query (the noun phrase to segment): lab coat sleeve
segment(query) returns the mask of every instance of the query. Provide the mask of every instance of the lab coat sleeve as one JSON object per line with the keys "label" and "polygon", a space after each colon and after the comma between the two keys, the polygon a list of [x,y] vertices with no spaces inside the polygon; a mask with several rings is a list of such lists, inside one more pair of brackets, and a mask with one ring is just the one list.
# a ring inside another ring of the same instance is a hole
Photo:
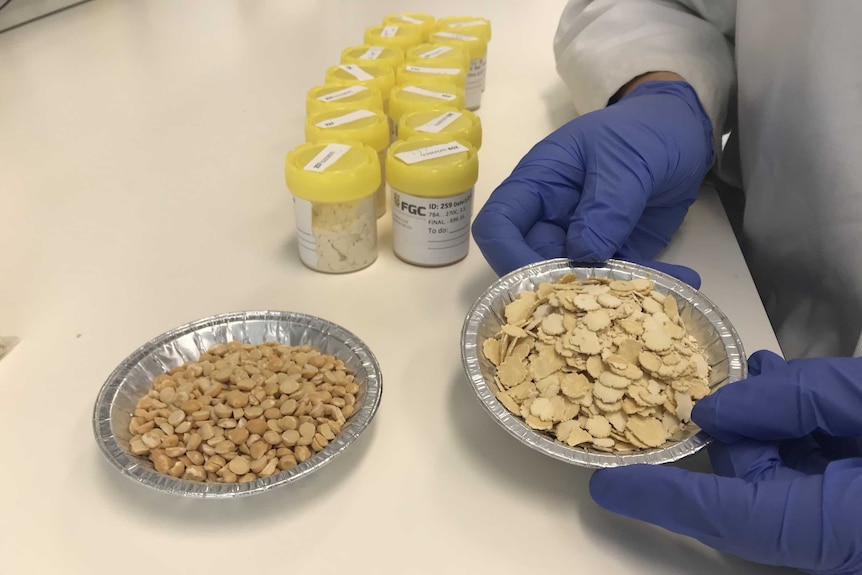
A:
{"label": "lab coat sleeve", "polygon": [[554,40],[554,48],[558,72],[570,90],[576,111],[582,114],[604,107],[616,92],[635,77],[651,71],[669,71],[679,74],[693,86],[713,124],[716,140],[723,134],[729,96],[735,83],[735,69],[731,44],[725,36],[733,33],[735,18],[735,1],[713,0],[678,2],[655,0],[570,0],[564,10]]}

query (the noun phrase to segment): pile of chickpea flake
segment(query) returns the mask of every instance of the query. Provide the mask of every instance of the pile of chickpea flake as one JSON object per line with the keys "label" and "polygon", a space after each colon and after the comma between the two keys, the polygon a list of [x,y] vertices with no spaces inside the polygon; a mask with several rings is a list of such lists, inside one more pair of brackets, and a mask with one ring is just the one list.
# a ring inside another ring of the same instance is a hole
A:
{"label": "pile of chickpea flake", "polygon": [[627,281],[592,278],[581,281],[571,273],[552,283],[541,283],[535,291],[524,291],[505,307],[506,322],[496,336],[483,341],[483,354],[495,367],[496,397],[510,412],[522,418],[531,428],[552,434],[562,443],[608,452],[627,452],[660,447],[670,440],[681,440],[681,430],[690,419],[693,403],[709,394],[709,362],[693,336],[686,332],[675,297],[657,292],[653,282],[645,278]]}

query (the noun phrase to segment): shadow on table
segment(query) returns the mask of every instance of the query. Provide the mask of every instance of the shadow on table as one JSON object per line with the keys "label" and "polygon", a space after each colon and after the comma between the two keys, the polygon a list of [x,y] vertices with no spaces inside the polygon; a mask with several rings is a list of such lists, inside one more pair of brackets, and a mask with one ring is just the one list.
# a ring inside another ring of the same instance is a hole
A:
{"label": "shadow on table", "polygon": [[[593,470],[567,464],[539,453],[521,444],[498,425],[480,404],[461,370],[452,379],[449,395],[450,424],[460,437],[459,445],[469,452],[469,456],[487,476],[487,480],[510,490],[514,499],[535,501],[536,505],[571,513],[573,522],[579,522],[587,528],[586,536],[604,546],[618,549],[618,553],[636,557],[639,562],[660,566],[669,573],[734,573],[756,569],[753,565],[733,557],[718,554],[693,540],[671,535],[657,527],[619,516],[601,509],[590,499],[588,487]],[[699,461],[687,468],[699,469],[709,462]],[[759,572],[780,573],[784,570],[767,570]]]}
{"label": "shadow on table", "polygon": [[98,490],[137,517],[154,522],[173,522],[199,528],[204,527],[209,531],[220,530],[235,530],[247,523],[264,522],[275,516],[284,516],[302,509],[322,499],[335,496],[338,487],[354,470],[365,456],[373,442],[377,424],[373,421],[359,438],[345,451],[329,463],[312,474],[291,483],[257,495],[227,500],[208,500],[176,497],[139,485],[118,473],[107,461],[100,457],[101,483]]}
{"label": "shadow on table", "polygon": [[542,93],[542,99],[545,105],[547,117],[553,131],[572,120],[578,115],[573,105],[571,96],[565,84],[561,80],[554,83]]}
{"label": "shadow on table", "polygon": [[281,244],[278,254],[278,259],[292,262],[299,260],[298,242],[295,234]]}
{"label": "shadow on table", "polygon": [[465,314],[469,309],[488,287],[496,281],[498,277],[489,265],[484,264],[480,270],[467,277],[459,289],[459,296],[461,300],[461,306],[465,310]]}

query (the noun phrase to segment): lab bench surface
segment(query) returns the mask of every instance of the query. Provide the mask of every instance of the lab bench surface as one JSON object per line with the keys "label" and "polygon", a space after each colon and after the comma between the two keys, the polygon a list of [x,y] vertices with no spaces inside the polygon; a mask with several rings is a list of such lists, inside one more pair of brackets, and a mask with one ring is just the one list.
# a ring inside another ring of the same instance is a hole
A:
{"label": "lab bench surface", "polygon": [[[362,43],[362,30],[395,11],[482,15],[493,22],[486,89],[479,112],[485,131],[474,212],[535,142],[575,115],[555,70],[551,42],[564,2],[466,1],[325,0],[320,2],[163,0],[95,1],[0,35],[0,335],[17,335],[22,341],[0,364],[5,444],[0,485],[0,570],[5,574],[197,573],[259,571],[332,573],[697,573],[780,572],[721,555],[698,543],[603,511],[588,496],[589,471],[546,458],[514,441],[484,412],[467,382],[460,363],[459,334],[468,307],[496,277],[474,244],[465,260],[445,268],[414,268],[393,256],[388,216],[380,221],[380,255],[372,267],[350,275],[324,275],[302,267],[298,257],[290,196],[283,181],[284,154],[303,139],[304,98],[345,47]],[[184,500],[156,493],[123,478],[102,459],[92,436],[91,411],[101,384],[118,363],[141,344],[172,327],[213,314],[252,309],[290,310],[324,317],[354,332],[370,346],[382,366],[384,386],[382,405],[371,427],[341,458],[302,481],[250,498],[224,501]],[[703,291],[731,318],[749,352],[778,345],[715,192],[705,189],[662,259],[695,267],[703,276]],[[708,459],[701,453],[683,465],[705,470]]]}

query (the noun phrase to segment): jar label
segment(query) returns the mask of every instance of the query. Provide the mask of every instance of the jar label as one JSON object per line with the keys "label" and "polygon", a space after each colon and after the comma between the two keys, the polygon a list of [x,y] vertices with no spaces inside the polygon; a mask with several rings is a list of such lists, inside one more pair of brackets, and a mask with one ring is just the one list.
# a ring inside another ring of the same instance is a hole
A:
{"label": "jar label", "polygon": [[358,80],[363,81],[373,80],[375,78],[370,74],[369,74],[359,66],[351,64],[345,64],[338,67],[347,72],[351,75]]}
{"label": "jar label", "polygon": [[475,20],[471,21],[452,23],[448,24],[448,27],[453,28],[469,27],[478,26],[482,26],[486,25],[486,22],[479,20]]}
{"label": "jar label", "polygon": [[438,92],[429,90],[416,86],[410,85],[402,88],[403,91],[434,98],[450,101],[454,100],[458,97],[455,94]]}
{"label": "jar label", "polygon": [[405,70],[413,72],[426,73],[432,74],[447,75],[457,75],[461,70],[457,68],[445,68],[425,67],[413,65],[406,65]]}
{"label": "jar label", "polygon": [[440,36],[440,37],[459,40],[466,41],[475,41],[480,39],[475,36],[459,34],[451,32],[441,31],[436,33],[436,36]]}
{"label": "jar label", "polygon": [[470,68],[466,78],[465,87],[465,107],[468,109],[474,109],[479,107],[482,92],[485,87],[485,83],[487,64],[486,56],[471,60],[470,63]]}
{"label": "jar label", "polygon": [[375,113],[369,110],[362,109],[353,111],[340,116],[328,119],[315,124],[318,128],[326,129],[354,122],[366,118],[375,116]]}
{"label": "jar label", "polygon": [[325,146],[304,168],[305,171],[323,172],[337,161],[346,153],[351,149],[351,145],[336,143],[332,143]]}
{"label": "jar label", "polygon": [[405,14],[401,14],[400,13],[399,18],[404,21],[409,22],[416,24],[423,24],[422,20],[411,17]]}
{"label": "jar label", "polygon": [[316,267],[318,260],[317,247],[315,237],[312,231],[312,202],[294,196],[294,211],[296,226],[298,247],[301,260],[311,267]]}
{"label": "jar label", "polygon": [[438,133],[454,122],[456,120],[462,116],[462,113],[454,111],[444,113],[421,125],[416,128],[417,131],[432,133]]}
{"label": "jar label", "polygon": [[381,29],[380,36],[382,37],[389,38],[394,37],[398,34],[399,26],[386,26]]}
{"label": "jar label", "polygon": [[422,265],[446,265],[464,258],[468,253],[473,199],[473,188],[467,191],[453,196],[442,198],[428,198],[416,196],[393,189],[392,212],[393,247],[396,254],[407,261]]}
{"label": "jar label", "polygon": [[420,58],[436,58],[443,55],[454,49],[450,46],[440,46],[428,51],[423,53],[418,56]]}
{"label": "jar label", "polygon": [[356,86],[352,86],[339,90],[335,91],[323,96],[319,96],[317,99],[323,102],[330,102],[339,100],[351,96],[368,89],[367,87],[358,85]]}
{"label": "jar label", "polygon": [[365,60],[375,60],[379,58],[383,51],[383,47],[374,46],[367,49],[363,54],[358,57],[358,59]]}
{"label": "jar label", "polygon": [[409,165],[432,159],[469,151],[468,148],[456,141],[434,145],[394,154],[398,159]]}

